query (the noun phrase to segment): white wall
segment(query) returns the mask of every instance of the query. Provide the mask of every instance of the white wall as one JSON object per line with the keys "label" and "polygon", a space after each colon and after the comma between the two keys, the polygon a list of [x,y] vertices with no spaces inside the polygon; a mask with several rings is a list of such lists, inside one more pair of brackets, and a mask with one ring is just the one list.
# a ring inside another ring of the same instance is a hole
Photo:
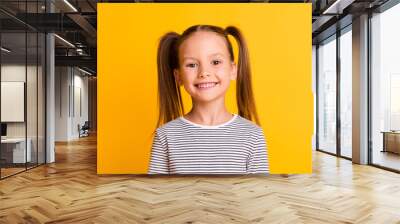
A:
{"label": "white wall", "polygon": [[[73,120],[72,118],[72,126],[73,128],[71,134],[76,137],[78,137],[79,133],[77,128],[78,124],[83,125],[85,121],[88,121],[88,78],[87,76],[83,77],[79,71],[78,75],[76,74],[77,70],[75,70],[74,81],[75,90],[74,94],[75,94],[74,98],[75,102],[74,111],[75,109],[74,118]],[[81,107],[81,112],[80,112],[78,107]],[[78,95],[80,95],[80,99],[79,100]],[[80,93],[78,93],[78,90],[80,90]],[[79,103],[80,100],[80,105],[78,105]]]}
{"label": "white wall", "polygon": [[[32,76],[36,76],[36,66],[29,66],[25,67],[25,65],[13,64],[6,64],[1,66],[1,81],[6,81],[4,82],[11,81],[26,82],[25,78],[27,70],[29,85],[36,86],[36,81]],[[27,104],[31,107],[28,111],[27,115],[29,124],[28,125],[28,138],[30,133],[36,132],[36,125],[32,125],[31,122],[36,122],[37,118],[36,113],[32,113],[32,107],[36,110],[36,88],[27,88]],[[25,122],[7,122],[7,137],[25,137]],[[1,108],[1,110],[5,110],[8,108]],[[32,102],[34,102],[34,105],[29,105]],[[32,126],[32,130],[30,129]]]}
{"label": "white wall", "polygon": [[68,67],[56,67],[55,70],[55,141],[68,141],[68,134],[69,126],[68,122],[69,116],[69,95],[70,73]]}
{"label": "white wall", "polygon": [[[56,76],[55,107],[55,120],[56,125],[55,138],[56,141],[70,141],[79,137],[78,128],[78,124],[83,125],[88,119],[88,78],[81,72],[75,68],[69,67],[56,67]],[[81,105],[81,113],[79,108]]]}
{"label": "white wall", "polygon": [[25,88],[25,82],[7,82],[1,81],[1,109],[2,107],[1,114],[1,122],[24,122],[25,120],[24,116]]}

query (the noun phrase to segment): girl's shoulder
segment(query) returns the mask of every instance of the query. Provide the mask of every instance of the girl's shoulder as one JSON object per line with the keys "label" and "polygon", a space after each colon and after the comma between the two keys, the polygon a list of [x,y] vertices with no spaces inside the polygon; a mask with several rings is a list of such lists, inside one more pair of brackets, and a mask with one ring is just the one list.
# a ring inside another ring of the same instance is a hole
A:
{"label": "girl's shoulder", "polygon": [[238,116],[238,120],[240,124],[244,127],[248,128],[250,130],[256,131],[260,131],[263,129],[260,126],[253,122],[239,115]]}
{"label": "girl's shoulder", "polygon": [[250,136],[250,139],[255,140],[261,139],[265,139],[264,131],[263,130],[260,126],[253,122],[245,118],[241,117],[240,116],[240,120],[243,126],[246,127],[247,132]]}
{"label": "girl's shoulder", "polygon": [[156,132],[161,133],[166,132],[170,130],[176,130],[182,128],[182,124],[183,125],[180,117],[177,118],[162,125],[156,129]]}

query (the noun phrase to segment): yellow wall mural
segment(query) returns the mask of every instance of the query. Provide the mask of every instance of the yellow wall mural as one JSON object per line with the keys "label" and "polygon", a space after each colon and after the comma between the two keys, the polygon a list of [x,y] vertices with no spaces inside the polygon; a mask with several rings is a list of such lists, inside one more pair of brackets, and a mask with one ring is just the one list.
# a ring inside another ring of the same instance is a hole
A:
{"label": "yellow wall mural", "polygon": [[[187,28],[196,24],[207,24],[225,27],[232,25],[240,28],[246,39],[249,49],[254,93],[262,128],[266,137],[268,148],[270,172],[274,174],[283,173],[312,173],[313,103],[311,65],[311,4],[306,3],[292,4],[246,3],[190,3],[154,3],[118,4],[98,3],[98,139],[97,170],[99,174],[147,174],[152,142],[158,114],[157,99],[157,48],[161,36],[170,31],[181,33]],[[235,82],[233,80],[227,95],[227,106],[232,113],[236,113]],[[190,96],[182,88],[185,111],[189,111],[191,104]],[[232,42],[236,52],[238,51],[233,39]]]}

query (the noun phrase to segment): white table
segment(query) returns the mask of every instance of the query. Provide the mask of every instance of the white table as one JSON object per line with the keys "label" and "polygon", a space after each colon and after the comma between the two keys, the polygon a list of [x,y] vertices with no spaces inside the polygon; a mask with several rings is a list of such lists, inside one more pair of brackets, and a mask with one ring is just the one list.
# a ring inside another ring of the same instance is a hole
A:
{"label": "white table", "polygon": [[27,146],[26,155],[25,152],[25,138],[7,138],[5,139],[1,139],[1,144],[8,147],[8,146],[13,145],[13,158],[12,162],[15,163],[20,163],[31,162],[31,146],[32,142],[30,138],[27,138]]}

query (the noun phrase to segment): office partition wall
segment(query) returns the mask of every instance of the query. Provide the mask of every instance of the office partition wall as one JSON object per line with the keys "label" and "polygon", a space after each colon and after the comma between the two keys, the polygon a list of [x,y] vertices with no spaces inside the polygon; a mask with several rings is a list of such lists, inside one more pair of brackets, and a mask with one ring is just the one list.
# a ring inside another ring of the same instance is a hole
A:
{"label": "office partition wall", "polygon": [[[27,128],[26,123],[26,95],[27,85],[26,46],[26,32],[9,32],[11,33],[2,32],[1,37],[1,44],[2,48],[1,57],[1,97],[2,101],[1,106],[1,123],[6,125],[6,133],[3,132],[0,146],[1,154],[1,176],[2,178],[25,170],[27,162],[30,163],[31,151],[31,139],[27,140],[26,132]],[[20,105],[15,107],[12,105]],[[15,98],[16,95],[20,97]]]}
{"label": "office partition wall", "polygon": [[[0,34],[1,55],[0,58],[1,74],[0,72],[1,90],[1,125],[6,128],[2,133],[2,137],[0,147],[0,179],[4,178],[37,166],[41,164],[45,163],[45,52],[45,34],[35,28],[24,22],[23,18],[29,13],[38,13],[45,10],[41,7],[45,1],[19,1],[18,4],[14,4],[19,14],[8,13],[3,7],[0,13],[1,25]],[[0,7],[11,3],[6,1],[0,2]]]}

